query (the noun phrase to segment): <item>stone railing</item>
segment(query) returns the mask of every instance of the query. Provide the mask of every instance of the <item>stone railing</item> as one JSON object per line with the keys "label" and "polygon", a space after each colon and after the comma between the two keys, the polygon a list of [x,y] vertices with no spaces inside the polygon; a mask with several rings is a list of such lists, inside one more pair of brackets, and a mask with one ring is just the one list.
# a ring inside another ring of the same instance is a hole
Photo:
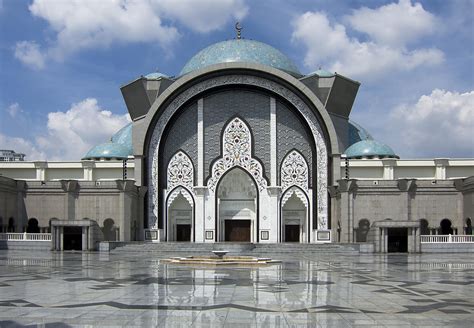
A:
{"label": "stone railing", "polygon": [[421,243],[474,243],[474,235],[422,235],[420,236],[421,240]]}
{"label": "stone railing", "polygon": [[0,233],[0,240],[15,241],[51,241],[51,233]]}

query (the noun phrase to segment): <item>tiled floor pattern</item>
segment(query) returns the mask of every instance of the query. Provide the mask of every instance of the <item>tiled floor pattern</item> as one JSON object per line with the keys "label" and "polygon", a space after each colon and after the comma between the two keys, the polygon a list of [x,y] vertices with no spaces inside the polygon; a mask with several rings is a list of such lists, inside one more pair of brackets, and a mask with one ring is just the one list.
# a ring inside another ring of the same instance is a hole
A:
{"label": "tiled floor pattern", "polygon": [[160,264],[160,258],[150,258],[149,254],[142,257],[117,254],[81,253],[36,253],[0,251],[0,327],[62,327],[66,326],[100,327],[113,326],[136,327],[371,327],[474,327],[474,256],[467,254],[403,255],[345,255],[283,256],[281,264],[255,268],[228,267],[218,268]]}

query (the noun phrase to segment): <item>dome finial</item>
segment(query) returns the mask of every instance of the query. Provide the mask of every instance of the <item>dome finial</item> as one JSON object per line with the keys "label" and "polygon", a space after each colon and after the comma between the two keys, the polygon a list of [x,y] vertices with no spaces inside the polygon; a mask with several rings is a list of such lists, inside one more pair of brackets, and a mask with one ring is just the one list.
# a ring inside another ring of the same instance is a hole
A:
{"label": "dome finial", "polygon": [[241,28],[240,22],[236,22],[235,27],[237,33],[237,37],[235,38],[240,39],[241,39],[241,34],[242,26]]}

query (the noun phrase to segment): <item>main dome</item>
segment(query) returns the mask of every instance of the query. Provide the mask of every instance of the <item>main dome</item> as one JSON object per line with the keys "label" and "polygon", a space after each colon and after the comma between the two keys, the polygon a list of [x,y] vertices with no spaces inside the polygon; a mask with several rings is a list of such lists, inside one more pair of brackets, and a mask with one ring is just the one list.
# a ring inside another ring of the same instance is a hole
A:
{"label": "main dome", "polygon": [[202,50],[192,57],[181,70],[180,76],[196,70],[215,64],[233,62],[245,62],[256,63],[268,66],[282,70],[293,75],[300,76],[302,75],[296,66],[288,57],[278,50],[267,44],[253,40],[241,39],[233,39],[213,44]]}

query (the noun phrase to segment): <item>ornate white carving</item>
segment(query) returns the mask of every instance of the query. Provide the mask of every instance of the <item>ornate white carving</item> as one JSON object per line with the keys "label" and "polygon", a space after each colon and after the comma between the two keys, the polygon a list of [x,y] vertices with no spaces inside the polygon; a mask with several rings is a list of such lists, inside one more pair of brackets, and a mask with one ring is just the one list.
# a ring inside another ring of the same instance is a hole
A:
{"label": "ornate white carving", "polygon": [[322,130],[317,118],[313,112],[302,99],[290,90],[276,82],[259,77],[240,74],[238,75],[231,75],[221,76],[203,81],[192,86],[181,93],[164,109],[154,128],[151,140],[148,148],[149,160],[148,167],[152,169],[149,175],[149,214],[148,223],[150,228],[157,228],[158,194],[158,152],[159,146],[164,129],[177,110],[187,101],[200,93],[218,86],[227,85],[246,85],[257,86],[270,91],[282,97],[288,101],[302,114],[310,128],[314,138],[316,146],[317,185],[316,188],[317,193],[318,225],[318,229],[327,229],[327,219],[328,215],[327,200],[327,182],[328,166],[327,149]]}
{"label": "ornate white carving", "polygon": [[281,203],[281,204],[282,209],[286,203],[293,194],[297,194],[295,195],[300,199],[307,209],[308,209],[308,201],[306,196],[303,191],[302,191],[298,188],[293,186],[286,192],[282,198]]}
{"label": "ornate white carving", "polygon": [[193,165],[191,160],[183,151],[178,151],[171,159],[169,162],[167,172],[167,189],[170,190],[179,185],[185,186],[190,190],[192,190],[194,179],[194,174]]}
{"label": "ornate white carving", "polygon": [[182,187],[177,187],[179,188],[174,189],[170,196],[168,197],[167,208],[169,208],[172,204],[175,199],[181,194],[187,200],[191,207],[193,207],[193,200],[192,196],[189,191]]}
{"label": "ornate white carving", "polygon": [[295,185],[301,188],[306,191],[308,190],[308,166],[302,154],[295,150],[291,150],[285,157],[282,164],[281,169],[281,186],[283,192],[290,187]]}
{"label": "ornate white carving", "polygon": [[260,191],[266,188],[267,184],[266,180],[263,177],[263,172],[262,165],[256,159],[252,158],[252,143],[250,130],[246,124],[239,118],[233,118],[224,129],[222,141],[223,149],[222,157],[215,162],[212,167],[212,174],[207,183],[208,188],[212,191],[215,191],[216,186],[220,178],[231,168],[238,166],[248,171],[250,175],[254,178]]}

